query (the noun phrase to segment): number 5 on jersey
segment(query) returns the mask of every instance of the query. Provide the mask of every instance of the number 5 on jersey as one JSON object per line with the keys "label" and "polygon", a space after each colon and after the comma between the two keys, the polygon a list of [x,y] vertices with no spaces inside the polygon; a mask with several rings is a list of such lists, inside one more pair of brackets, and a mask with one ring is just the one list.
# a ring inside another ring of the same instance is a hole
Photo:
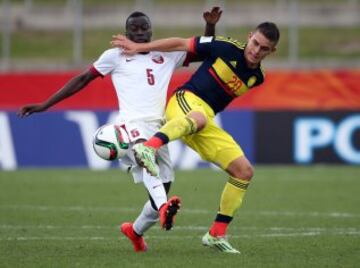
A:
{"label": "number 5 on jersey", "polygon": [[153,69],[146,69],[147,79],[149,85],[154,85],[155,83],[155,78],[153,73]]}

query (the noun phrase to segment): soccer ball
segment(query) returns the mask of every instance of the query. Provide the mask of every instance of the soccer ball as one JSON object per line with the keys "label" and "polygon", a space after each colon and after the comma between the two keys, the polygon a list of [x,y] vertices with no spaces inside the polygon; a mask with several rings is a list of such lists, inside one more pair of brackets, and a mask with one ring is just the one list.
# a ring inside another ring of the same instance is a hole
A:
{"label": "soccer ball", "polygon": [[126,155],[129,145],[130,141],[127,133],[125,129],[118,125],[112,124],[108,124],[100,127],[95,133],[93,139],[93,146],[94,150],[98,156],[105,160],[114,160],[119,159]]}

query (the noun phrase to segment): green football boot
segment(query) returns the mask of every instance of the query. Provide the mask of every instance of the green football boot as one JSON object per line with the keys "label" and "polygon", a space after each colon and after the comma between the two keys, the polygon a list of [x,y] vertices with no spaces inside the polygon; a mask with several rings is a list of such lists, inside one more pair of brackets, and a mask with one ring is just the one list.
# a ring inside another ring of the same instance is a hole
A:
{"label": "green football boot", "polygon": [[159,168],[156,162],[156,151],[154,148],[146,146],[142,143],[138,143],[133,146],[134,155],[136,160],[139,165],[146,169],[147,172],[153,176],[158,177],[159,175]]}
{"label": "green football boot", "polygon": [[212,248],[216,249],[222,252],[229,253],[239,254],[240,252],[231,246],[231,244],[224,238],[226,237],[215,237],[209,234],[211,233],[207,232],[202,238],[202,243],[204,246],[208,246]]}

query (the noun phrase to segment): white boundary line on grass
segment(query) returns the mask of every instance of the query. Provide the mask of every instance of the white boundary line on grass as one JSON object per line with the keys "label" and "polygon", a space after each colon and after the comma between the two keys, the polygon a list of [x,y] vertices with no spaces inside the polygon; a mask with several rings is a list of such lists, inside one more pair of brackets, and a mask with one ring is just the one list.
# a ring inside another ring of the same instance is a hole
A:
{"label": "white boundary line on grass", "polygon": [[[322,232],[331,233],[360,233],[360,228],[354,227],[290,227],[268,227],[246,226],[239,226],[241,227],[231,226],[232,230],[248,230],[252,231],[275,232],[311,232],[324,233]],[[70,229],[81,230],[102,229],[115,230],[119,230],[120,226],[96,225],[78,225],[80,226],[72,225],[23,225],[1,224],[0,229],[8,230],[25,229],[42,229],[46,230],[59,229],[63,230]],[[207,226],[177,226],[173,228],[176,231],[184,230],[197,231],[207,231],[209,227]],[[154,231],[163,231],[160,229],[154,229]]]}
{"label": "white boundary line on grass", "polygon": [[[360,236],[360,228],[348,227],[350,228],[342,228],[336,227],[332,228],[320,227],[264,227],[266,228],[258,227],[234,227],[233,230],[253,230],[261,233],[234,235],[229,235],[229,237],[234,239],[253,238],[277,238],[300,237],[308,237],[329,235],[334,236]],[[19,241],[42,240],[53,240],[70,241],[87,240],[91,241],[98,240],[122,240],[126,238],[122,236],[120,237],[86,236],[66,236],[62,237],[58,236],[10,236],[6,237],[0,237],[0,241]],[[79,226],[45,225],[0,225],[0,229],[8,230],[11,229],[29,229],[33,228],[38,229],[70,229],[68,228],[77,229],[118,229],[118,226],[97,226],[83,225]],[[166,239],[175,240],[201,238],[196,235],[189,236],[169,235],[161,234],[163,235],[146,235],[146,239]],[[177,226],[176,230],[199,230],[204,231],[208,230],[208,227],[204,226]]]}
{"label": "white boundary line on grass", "polygon": [[[0,209],[26,210],[49,211],[89,211],[112,212],[139,212],[140,208],[120,207],[106,207],[66,206],[52,206],[30,205],[6,205],[2,204],[4,205],[0,205]],[[336,212],[304,212],[282,211],[261,211],[251,212],[243,211],[242,214],[246,214],[250,215],[254,214],[264,216],[279,216],[300,217],[304,216],[317,217],[344,218],[360,218],[360,213]],[[214,214],[216,210],[190,209],[182,209],[182,213],[189,214]]]}
{"label": "white boundary line on grass", "polygon": [[[34,236],[28,237],[21,236],[17,237],[8,237],[0,238],[0,241],[20,241],[43,240],[47,240],[70,241],[87,240],[94,241],[101,241],[122,240],[127,239],[124,237],[115,238],[109,237],[100,237],[96,236],[82,237],[75,237],[71,236],[66,237],[54,236],[46,236],[42,237],[38,236]],[[265,238],[270,238],[279,237],[277,238],[285,237],[283,238],[290,237],[311,237],[315,236],[326,235],[319,232],[301,232],[297,233],[286,233],[288,234],[282,233],[267,234],[251,235],[233,235],[228,237],[235,239],[252,238],[256,237]],[[182,236],[164,235],[160,236],[152,235],[150,236],[145,236],[146,239],[162,240],[163,239],[168,240],[172,240],[195,239],[193,238],[199,239],[202,237],[198,236]],[[350,232],[332,233],[331,235],[360,236],[360,231],[357,232]]]}

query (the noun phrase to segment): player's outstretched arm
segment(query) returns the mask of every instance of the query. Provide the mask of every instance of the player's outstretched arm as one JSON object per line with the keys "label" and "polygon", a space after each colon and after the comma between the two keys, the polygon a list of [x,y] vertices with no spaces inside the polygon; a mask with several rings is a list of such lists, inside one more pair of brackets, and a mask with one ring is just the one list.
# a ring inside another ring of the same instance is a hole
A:
{"label": "player's outstretched arm", "polygon": [[215,26],[219,20],[221,16],[223,11],[219,8],[221,7],[214,7],[210,10],[212,11],[207,11],[203,13],[203,17],[206,23],[205,31],[204,35],[207,36],[214,36],[215,34]]}
{"label": "player's outstretched arm", "polygon": [[159,51],[167,52],[174,51],[191,51],[191,39],[181,38],[175,37],[163,39],[156,40],[148,43],[137,43],[133,42],[123,35],[119,34],[118,35],[114,35],[112,41],[110,42],[113,47],[118,47],[123,49],[123,53],[129,55],[133,55],[140,52]]}
{"label": "player's outstretched arm", "polygon": [[45,101],[41,103],[30,104],[22,107],[18,110],[17,115],[21,117],[25,117],[30,115],[34,113],[46,111],[49,108],[59,102],[73,95],[78,92],[82,89],[91,81],[97,77],[97,75],[92,73],[90,70],[88,70],[76,76],[70,80],[59,90],[51,96]]}

